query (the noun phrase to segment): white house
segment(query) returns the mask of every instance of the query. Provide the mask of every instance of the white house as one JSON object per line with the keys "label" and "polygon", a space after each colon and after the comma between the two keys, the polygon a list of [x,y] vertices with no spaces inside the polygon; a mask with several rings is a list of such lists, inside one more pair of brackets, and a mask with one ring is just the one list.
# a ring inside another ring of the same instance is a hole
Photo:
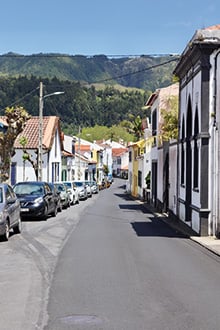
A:
{"label": "white house", "polygon": [[208,235],[219,236],[220,232],[220,184],[219,180],[220,168],[220,135],[219,131],[220,119],[220,24],[206,28],[197,30],[183,52],[179,62],[173,73],[179,77],[180,85],[180,97],[179,122],[180,130],[179,134],[178,179],[178,215],[181,220],[189,226],[201,236]]}
{"label": "white house", "polygon": [[176,159],[176,153],[177,147],[175,146],[177,142],[173,144],[172,149],[171,146],[170,141],[166,143],[163,142],[162,131],[161,127],[163,122],[162,110],[169,111],[168,107],[169,101],[174,97],[178,97],[179,93],[179,84],[177,83],[157,90],[148,98],[147,104],[151,109],[152,137],[151,162],[151,200],[154,207],[166,212],[171,209],[176,214],[176,180],[176,174],[177,170]]}
{"label": "white house", "polygon": [[[23,160],[24,149],[20,142],[20,138],[26,138],[26,143],[25,148],[28,154],[30,155],[34,165],[38,170],[38,161],[39,139],[39,117],[32,117],[27,122],[23,132],[18,135],[14,144],[15,154],[11,161],[11,183],[14,184],[19,181],[33,180],[37,180],[37,176],[33,166],[28,160]],[[60,121],[59,117],[53,116],[46,117],[43,117],[42,144],[43,148],[42,161],[42,180],[47,182],[60,181],[61,179],[61,159],[63,147],[63,139],[60,127]]]}

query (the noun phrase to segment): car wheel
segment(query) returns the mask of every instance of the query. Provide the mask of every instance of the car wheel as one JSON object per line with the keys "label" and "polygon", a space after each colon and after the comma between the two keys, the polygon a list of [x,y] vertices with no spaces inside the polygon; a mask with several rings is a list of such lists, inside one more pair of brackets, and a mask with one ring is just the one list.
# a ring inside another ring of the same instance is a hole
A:
{"label": "car wheel", "polygon": [[14,233],[16,234],[20,234],[22,229],[22,225],[21,220],[19,217],[18,223],[13,229]]}
{"label": "car wheel", "polygon": [[5,224],[5,234],[2,236],[3,240],[8,241],[9,237],[10,230],[9,225],[9,221],[7,220]]}
{"label": "car wheel", "polygon": [[54,210],[51,214],[53,217],[57,217],[56,216],[58,212],[58,208],[56,204]]}
{"label": "car wheel", "polygon": [[45,206],[44,215],[42,217],[43,220],[47,220],[48,216],[48,208],[49,207]]}
{"label": "car wheel", "polygon": [[58,211],[61,212],[62,212],[62,205],[60,201],[58,208]]}

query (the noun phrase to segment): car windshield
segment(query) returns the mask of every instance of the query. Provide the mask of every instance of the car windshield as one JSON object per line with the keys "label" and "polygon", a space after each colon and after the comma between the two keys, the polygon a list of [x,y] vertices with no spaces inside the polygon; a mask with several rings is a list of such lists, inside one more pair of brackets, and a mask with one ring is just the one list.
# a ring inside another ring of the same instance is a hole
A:
{"label": "car windshield", "polygon": [[58,191],[65,191],[65,189],[63,185],[59,184],[55,184],[56,188],[57,186]]}
{"label": "car windshield", "polygon": [[39,184],[17,184],[19,185],[15,185],[14,188],[15,193],[19,195],[30,195],[28,194],[35,195],[42,195],[44,192],[43,186]]}
{"label": "car windshield", "polygon": [[69,188],[71,188],[71,182],[64,182],[65,185]]}
{"label": "car windshield", "polygon": [[0,203],[3,203],[3,191],[1,187],[0,190]]}
{"label": "car windshield", "polygon": [[73,182],[77,185],[75,186],[82,187],[83,185],[83,183],[81,182]]}

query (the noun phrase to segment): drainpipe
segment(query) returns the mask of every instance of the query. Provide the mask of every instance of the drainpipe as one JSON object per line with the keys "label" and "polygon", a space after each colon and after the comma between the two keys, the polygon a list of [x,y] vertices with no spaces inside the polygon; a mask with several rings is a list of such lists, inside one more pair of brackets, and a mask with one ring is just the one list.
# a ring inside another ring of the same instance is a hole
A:
{"label": "drainpipe", "polygon": [[212,128],[212,133],[211,156],[211,171],[210,194],[211,214],[212,225],[213,226],[211,227],[213,237],[214,235],[219,236],[219,226],[218,222],[219,216],[218,200],[219,200],[218,177],[218,128],[216,124],[217,102],[217,73],[218,65],[217,61],[220,54],[220,50],[216,53],[214,63],[214,75],[213,79],[214,83],[213,100],[213,111],[212,115],[213,119]]}

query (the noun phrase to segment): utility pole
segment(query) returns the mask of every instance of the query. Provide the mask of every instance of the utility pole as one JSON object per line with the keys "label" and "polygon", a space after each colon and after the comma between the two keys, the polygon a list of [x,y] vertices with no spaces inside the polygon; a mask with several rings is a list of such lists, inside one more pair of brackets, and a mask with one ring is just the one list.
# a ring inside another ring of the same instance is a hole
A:
{"label": "utility pole", "polygon": [[55,95],[59,95],[65,93],[63,92],[55,92],[45,95],[43,95],[43,84],[41,81],[40,84],[39,89],[40,87],[39,96],[39,130],[38,153],[38,176],[37,180],[40,181],[42,181],[42,176],[43,150],[43,104],[45,98]]}
{"label": "utility pole", "polygon": [[81,129],[79,125],[78,138],[78,158],[79,156],[78,160],[79,158],[78,165],[78,180],[82,179],[81,178],[81,161],[80,156],[81,158],[80,153],[81,140],[80,137]]}
{"label": "utility pole", "polygon": [[40,82],[39,103],[39,138],[38,155],[38,181],[42,181],[42,162],[43,144],[43,84],[44,83]]}

